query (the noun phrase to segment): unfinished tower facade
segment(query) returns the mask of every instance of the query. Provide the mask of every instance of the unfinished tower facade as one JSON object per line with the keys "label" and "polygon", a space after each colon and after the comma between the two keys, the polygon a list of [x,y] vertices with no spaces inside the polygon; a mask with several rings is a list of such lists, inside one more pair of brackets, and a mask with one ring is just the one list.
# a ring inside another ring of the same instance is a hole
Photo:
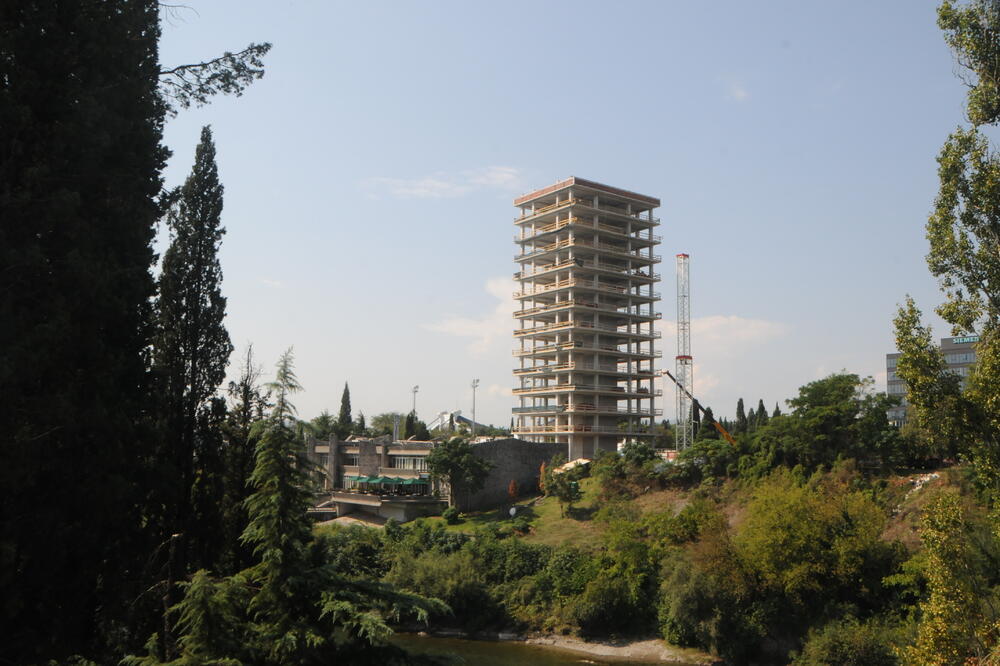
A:
{"label": "unfinished tower facade", "polygon": [[573,177],[515,199],[520,215],[516,218],[519,271],[513,275],[518,283],[515,337],[517,358],[514,417],[516,434],[529,441],[565,443],[569,460],[594,457],[599,450],[615,450],[624,439],[649,437],[654,418],[663,412],[654,406],[661,390],[654,388],[655,359],[661,357],[653,342],[661,336],[653,327],[662,314],[656,310],[659,294],[653,289],[660,276],[653,270],[662,257],[653,253],[661,238],[653,233],[659,222],[653,211],[661,204],[656,198]]}

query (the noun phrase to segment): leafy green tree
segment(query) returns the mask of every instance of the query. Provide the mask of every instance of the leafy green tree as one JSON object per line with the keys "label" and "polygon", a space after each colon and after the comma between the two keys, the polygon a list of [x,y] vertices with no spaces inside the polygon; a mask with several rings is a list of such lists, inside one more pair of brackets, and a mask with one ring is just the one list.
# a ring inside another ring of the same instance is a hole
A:
{"label": "leafy green tree", "polygon": [[582,499],[582,491],[579,485],[579,468],[565,471],[558,470],[566,461],[562,455],[558,454],[552,458],[545,470],[544,489],[545,495],[555,497],[559,503],[561,516],[565,517],[567,513],[572,511],[572,505]]}
{"label": "leafy green tree", "polygon": [[351,409],[351,403],[349,385],[345,382],[344,389],[342,395],[340,409],[337,420],[338,435],[341,439],[345,439],[350,435],[353,424]]}
{"label": "leafy green tree", "polygon": [[663,420],[653,428],[654,439],[652,444],[658,449],[673,449],[675,445],[675,435],[673,426],[666,420]]}
{"label": "leafy green tree", "polygon": [[426,459],[428,469],[432,477],[445,481],[450,486],[449,505],[454,507],[456,498],[463,493],[468,496],[482,489],[493,464],[475,456],[473,447],[466,439],[454,437],[436,445]]}
{"label": "leafy green tree", "polygon": [[921,617],[915,643],[903,652],[903,663],[916,665],[931,664],[943,666],[959,666],[968,663],[967,658],[976,656],[977,638],[975,631],[982,623],[979,596],[967,569],[970,557],[965,521],[959,498],[956,494],[946,493],[936,498],[927,508],[921,520],[921,537],[928,556],[924,574],[928,577],[929,598],[921,604]]}
{"label": "leafy green tree", "polygon": [[375,436],[384,435],[393,435],[394,423],[398,420],[401,429],[400,434],[402,434],[402,429],[405,422],[405,416],[397,412],[388,412],[378,414],[372,417],[370,429]]}
{"label": "leafy green tree", "polygon": [[[1000,13],[995,2],[976,0],[962,4],[946,0],[938,8],[938,22],[969,86],[966,109],[970,127],[958,127],[947,139],[938,157],[940,188],[925,229],[930,248],[926,261],[931,272],[938,279],[946,300],[935,311],[952,326],[953,333],[978,333],[980,340],[976,347],[977,361],[964,394],[940,372],[939,364],[924,343],[930,332],[921,325],[919,311],[910,299],[901,307],[896,319],[897,346],[902,354],[897,372],[908,383],[908,393],[923,431],[939,446],[954,448],[971,456],[981,483],[995,499],[1000,493],[1000,342],[1000,237],[997,233],[997,220],[1000,214],[1000,158],[990,144],[988,133],[1000,123],[1000,100],[998,92]],[[934,396],[942,397],[959,411],[934,423]]]}
{"label": "leafy green tree", "polygon": [[339,428],[339,424],[328,411],[324,409],[320,414],[309,422],[311,434],[319,440],[324,441],[329,440],[331,435],[338,432]]}
{"label": "leafy green tree", "polygon": [[203,127],[193,170],[182,187],[171,194],[172,205],[167,216],[171,242],[164,256],[156,305],[157,327],[153,356],[154,370],[161,399],[165,448],[160,462],[168,467],[170,478],[177,478],[176,497],[166,504],[175,507],[175,515],[168,517],[170,530],[186,535],[183,543],[192,545],[199,553],[189,555],[203,566],[213,566],[215,554],[205,544],[219,531],[220,517],[214,509],[220,505],[221,497],[204,496],[198,506],[194,505],[195,486],[209,483],[221,490],[221,452],[219,448],[221,418],[211,418],[212,399],[223,380],[233,346],[224,325],[226,300],[221,291],[222,272],[217,253],[225,230],[220,223],[223,206],[223,187],[219,180],[215,148],[210,127]]}

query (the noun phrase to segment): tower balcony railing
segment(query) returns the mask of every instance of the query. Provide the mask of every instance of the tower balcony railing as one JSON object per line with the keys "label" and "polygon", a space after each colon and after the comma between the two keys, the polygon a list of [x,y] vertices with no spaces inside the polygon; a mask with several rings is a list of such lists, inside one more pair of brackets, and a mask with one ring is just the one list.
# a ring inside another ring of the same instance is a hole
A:
{"label": "tower balcony railing", "polygon": [[598,223],[574,216],[530,230],[524,230],[514,236],[515,242],[522,242],[543,235],[557,231],[573,224],[587,230],[597,230],[627,238],[635,239],[658,244],[662,241],[662,236],[646,232],[637,231],[629,232],[619,227]]}
{"label": "tower balcony railing", "polygon": [[660,291],[646,294],[634,292],[625,287],[601,283],[597,283],[592,280],[573,278],[566,278],[551,283],[543,284],[532,287],[524,287],[521,291],[513,292],[514,299],[518,299],[547,293],[572,287],[576,287],[634,298],[659,300],[661,296]]}
{"label": "tower balcony railing", "polygon": [[627,426],[623,429],[616,426],[602,426],[560,424],[554,425],[516,426],[511,432],[528,434],[543,433],[585,433],[626,435],[635,434],[646,434],[651,432],[651,426],[645,425]]}
{"label": "tower balcony railing", "polygon": [[660,281],[661,275],[650,270],[638,269],[629,270],[622,266],[605,262],[591,260],[587,261],[579,259],[570,259],[527,268],[512,274],[515,280],[521,279],[557,270],[563,270],[571,268],[583,268],[611,273],[617,276],[653,281]]}
{"label": "tower balcony railing", "polygon": [[550,394],[573,391],[586,392],[611,393],[628,397],[644,398],[662,396],[662,389],[649,389],[637,388],[630,391],[626,387],[588,384],[558,384],[540,387],[521,387],[513,388],[512,392],[517,395],[534,394]]}
{"label": "tower balcony railing", "polygon": [[514,220],[515,224],[522,223],[536,217],[547,214],[557,210],[575,205],[584,206],[591,209],[611,213],[647,224],[656,225],[660,223],[660,219],[650,216],[644,218],[639,214],[631,214],[620,209],[607,206],[594,205],[593,200],[588,200],[576,198],[568,198],[568,199],[544,206],[523,214]]}
{"label": "tower balcony railing", "polygon": [[662,415],[662,409],[634,408],[630,409],[616,406],[603,406],[590,403],[578,403],[574,404],[562,404],[535,406],[515,407],[511,410],[515,413],[524,413],[528,414],[553,412],[554,413],[570,413],[583,412],[591,414],[610,414],[634,416]]}
{"label": "tower balcony railing", "polygon": [[651,368],[643,369],[635,368],[631,369],[623,368],[616,364],[598,364],[574,361],[562,363],[540,365],[526,368],[519,368],[512,371],[516,375],[526,375],[565,372],[574,370],[587,371],[596,371],[601,373],[631,376],[648,375],[655,375],[655,370]]}
{"label": "tower balcony railing", "polygon": [[565,329],[581,328],[599,331],[603,331],[625,336],[638,337],[649,339],[659,339],[663,335],[658,331],[650,331],[646,332],[613,326],[614,325],[595,324],[587,322],[565,321],[567,322],[558,322],[530,328],[513,330],[514,337],[519,337]]}
{"label": "tower balcony railing", "polygon": [[595,241],[587,241],[577,238],[561,239],[554,242],[521,254],[514,258],[517,262],[541,256],[567,248],[584,248],[597,250],[606,253],[626,257],[633,260],[641,260],[657,263],[662,260],[662,255],[644,255],[638,253],[645,248],[630,249],[626,247]]}
{"label": "tower balcony railing", "polygon": [[583,307],[615,315],[640,317],[650,319],[661,319],[662,313],[656,312],[645,312],[637,308],[623,308],[613,305],[606,305],[575,298],[556,302],[551,304],[518,310],[513,313],[516,318],[522,318],[544,313],[575,307]]}
{"label": "tower balcony railing", "polygon": [[536,345],[530,349],[524,350],[513,350],[513,355],[519,357],[530,356],[540,354],[557,353],[561,351],[587,351],[606,352],[634,357],[653,358],[661,358],[663,354],[662,350],[644,351],[631,351],[621,349],[614,345],[591,345],[578,341],[556,343],[541,345]]}

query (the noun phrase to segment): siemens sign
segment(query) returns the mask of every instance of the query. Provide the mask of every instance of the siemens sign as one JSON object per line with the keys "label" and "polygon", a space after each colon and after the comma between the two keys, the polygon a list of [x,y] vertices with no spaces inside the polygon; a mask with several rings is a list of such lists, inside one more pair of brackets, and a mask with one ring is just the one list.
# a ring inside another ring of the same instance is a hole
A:
{"label": "siemens sign", "polygon": [[974,343],[980,340],[980,336],[968,336],[966,337],[960,337],[952,338],[951,341],[953,344],[957,344]]}

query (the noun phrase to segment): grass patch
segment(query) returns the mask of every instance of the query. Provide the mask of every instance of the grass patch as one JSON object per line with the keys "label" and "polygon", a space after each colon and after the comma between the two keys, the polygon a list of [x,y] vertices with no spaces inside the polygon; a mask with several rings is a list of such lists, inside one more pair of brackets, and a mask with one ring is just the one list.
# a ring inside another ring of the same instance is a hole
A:
{"label": "grass patch", "polygon": [[[586,478],[580,481],[583,497],[565,517],[561,515],[558,501],[552,497],[538,497],[517,502],[518,518],[527,518],[531,529],[530,533],[522,537],[528,542],[552,545],[570,544],[587,549],[599,548],[600,537],[605,527],[590,519],[596,510],[596,500],[599,488],[596,479]],[[442,525],[446,531],[472,534],[477,528],[492,524],[510,528],[514,521],[509,514],[509,505],[493,510],[462,514],[459,524],[449,525],[440,516],[421,519],[432,525]]]}

